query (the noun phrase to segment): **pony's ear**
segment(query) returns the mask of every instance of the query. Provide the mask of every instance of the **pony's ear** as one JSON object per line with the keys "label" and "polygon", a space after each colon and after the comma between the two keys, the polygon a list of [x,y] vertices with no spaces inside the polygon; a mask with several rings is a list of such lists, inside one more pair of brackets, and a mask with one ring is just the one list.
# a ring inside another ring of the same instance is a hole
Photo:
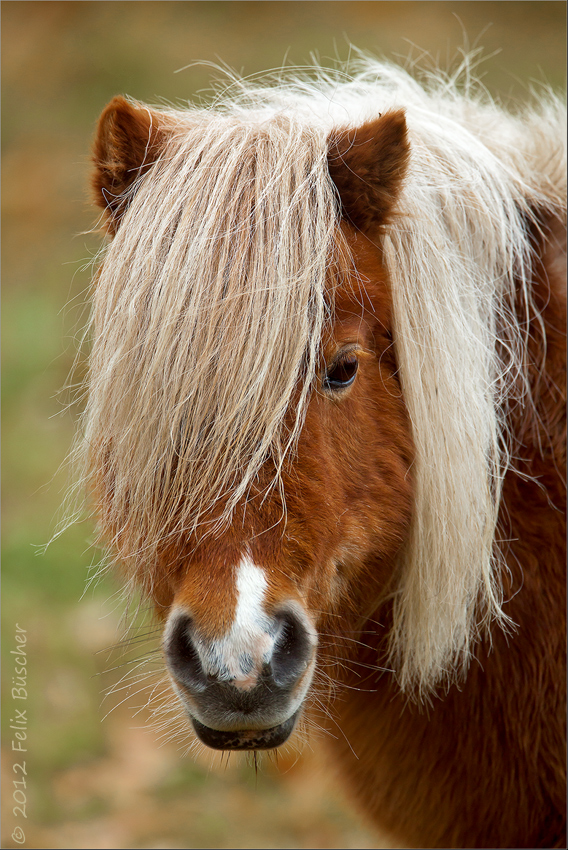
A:
{"label": "pony's ear", "polygon": [[332,132],[328,141],[328,164],[330,175],[338,191],[342,206],[342,215],[356,227],[365,232],[370,231],[387,223],[399,193],[406,170],[410,152],[405,115],[402,110],[389,112],[355,129]]}
{"label": "pony's ear", "polygon": [[135,180],[144,174],[153,164],[165,143],[166,132],[160,125],[161,114],[141,105],[133,103],[118,95],[106,106],[99,119],[93,149],[93,159],[95,170],[92,180],[95,203],[107,213],[106,227],[111,234],[115,233],[128,204],[128,198],[125,194]]}

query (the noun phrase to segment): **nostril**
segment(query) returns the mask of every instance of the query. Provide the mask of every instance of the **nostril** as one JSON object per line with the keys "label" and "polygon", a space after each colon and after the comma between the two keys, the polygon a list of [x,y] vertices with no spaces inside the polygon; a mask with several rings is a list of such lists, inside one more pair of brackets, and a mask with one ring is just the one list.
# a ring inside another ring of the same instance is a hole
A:
{"label": "nostril", "polygon": [[165,640],[165,655],[168,668],[177,681],[184,685],[191,691],[200,691],[205,689],[208,679],[195,646],[192,633],[192,619],[186,615],[181,615],[172,623]]}
{"label": "nostril", "polygon": [[298,616],[292,610],[288,609],[277,614],[276,618],[279,624],[279,628],[271,661],[272,673],[275,683],[282,686],[290,684],[301,676],[308,664],[313,652],[313,647],[308,631]]}

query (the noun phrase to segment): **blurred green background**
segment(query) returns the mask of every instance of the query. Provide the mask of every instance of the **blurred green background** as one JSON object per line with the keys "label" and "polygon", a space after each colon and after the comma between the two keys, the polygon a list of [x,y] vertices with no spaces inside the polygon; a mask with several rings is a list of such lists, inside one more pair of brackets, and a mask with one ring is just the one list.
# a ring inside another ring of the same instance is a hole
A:
{"label": "blurred green background", "polygon": [[[463,47],[482,46],[487,57],[478,70],[490,92],[516,104],[541,82],[564,88],[566,13],[564,2],[327,2],[2,2],[2,211],[3,495],[3,847],[21,846],[11,837],[15,826],[23,827],[26,847],[65,848],[384,847],[352,811],[309,751],[264,764],[258,774],[238,758],[221,768],[206,755],[184,757],[181,743],[161,743],[135,708],[144,703],[153,679],[142,680],[138,696],[122,691],[102,702],[102,690],[116,686],[124,672],[119,654],[106,651],[121,639],[119,586],[108,577],[84,593],[88,569],[100,557],[87,546],[91,530],[87,520],[75,525],[41,554],[40,546],[52,536],[67,483],[65,460],[80,407],[65,410],[74,395],[64,388],[78,348],[92,261],[101,239],[88,231],[97,219],[88,202],[89,150],[97,116],[113,94],[127,93],[146,102],[178,102],[207,94],[213,71],[197,61],[223,62],[246,75],[287,64],[309,64],[313,52],[324,65],[348,58],[350,44],[389,58],[426,57],[448,68]],[[16,626],[26,629],[28,658],[27,820],[14,813],[12,732],[9,728],[16,704],[11,696]],[[142,642],[129,653],[134,659],[153,647]]]}

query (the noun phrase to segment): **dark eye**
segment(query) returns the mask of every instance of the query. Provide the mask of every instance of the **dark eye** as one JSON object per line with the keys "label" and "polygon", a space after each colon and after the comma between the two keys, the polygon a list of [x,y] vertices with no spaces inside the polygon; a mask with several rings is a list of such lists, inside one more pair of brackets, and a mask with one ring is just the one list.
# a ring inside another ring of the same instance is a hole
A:
{"label": "dark eye", "polygon": [[349,386],[354,382],[358,369],[358,359],[355,353],[348,353],[341,357],[334,363],[330,366],[325,375],[323,382],[324,389],[329,390],[337,390],[345,388]]}

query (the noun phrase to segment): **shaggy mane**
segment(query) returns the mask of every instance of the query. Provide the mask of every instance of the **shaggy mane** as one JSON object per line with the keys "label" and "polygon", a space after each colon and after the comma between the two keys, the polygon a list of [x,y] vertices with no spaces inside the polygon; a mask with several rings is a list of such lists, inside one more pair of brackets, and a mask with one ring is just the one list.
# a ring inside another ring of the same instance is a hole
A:
{"label": "shaggy mane", "polygon": [[[271,457],[277,472],[301,428],[329,305],[325,282],[331,256],[338,259],[337,204],[326,170],[325,131],[300,125],[292,116],[239,120],[230,115],[169,113],[166,117],[175,131],[148,176],[132,188],[130,205],[104,259],[94,293],[93,336],[86,429],[89,468],[103,471],[103,480],[94,482],[95,492],[101,490],[106,522],[113,530],[121,558],[129,562],[142,580],[152,574],[159,548],[168,537],[194,532],[216,503],[225,503],[212,531],[230,522],[234,507],[246,493],[262,465]],[[294,424],[283,434],[283,418],[301,385]]]}
{"label": "shaggy mane", "polygon": [[[132,190],[131,203],[103,260],[94,291],[93,342],[83,453],[92,490],[100,496],[104,522],[122,559],[149,589],[163,538],[197,529],[214,503],[222,505],[221,522],[226,523],[267,459],[272,457],[277,476],[301,429],[316,370],[320,341],[334,304],[326,282],[331,263],[345,270],[350,261],[338,234],[339,204],[327,168],[327,140],[332,129],[356,126],[390,109],[405,108],[412,156],[395,218],[382,245],[392,287],[396,348],[405,401],[410,414],[416,448],[416,512],[395,595],[391,652],[401,685],[426,690],[467,664],[472,643],[496,618],[505,625],[500,586],[501,562],[496,537],[502,483],[515,447],[504,416],[508,404],[530,404],[527,379],[527,321],[531,315],[531,255],[527,226],[538,209],[565,212],[565,136],[562,104],[550,94],[538,109],[510,116],[486,98],[462,95],[456,82],[435,78],[423,87],[400,68],[370,60],[336,74],[321,71],[316,80],[295,76],[258,86],[239,81],[210,109],[163,110],[173,133],[158,160]],[[294,424],[286,430],[283,419],[294,402]]]}

